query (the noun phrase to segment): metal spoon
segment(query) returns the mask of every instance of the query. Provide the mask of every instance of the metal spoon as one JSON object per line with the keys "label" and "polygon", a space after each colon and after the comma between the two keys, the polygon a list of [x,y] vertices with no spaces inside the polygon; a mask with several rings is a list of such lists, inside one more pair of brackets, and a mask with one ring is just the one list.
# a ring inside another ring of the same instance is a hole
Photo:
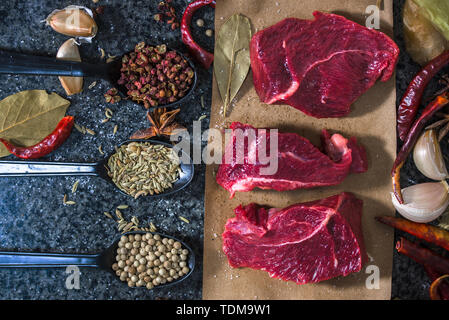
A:
{"label": "metal spoon", "polygon": [[[118,281],[119,279],[112,269],[112,264],[116,262],[116,252],[121,235],[106,249],[103,252],[95,254],[71,254],[49,253],[17,252],[0,252],[0,268],[55,268],[71,266],[88,267],[99,268],[112,273]],[[155,232],[151,232],[153,235],[157,234],[164,238],[172,239],[181,243],[183,248],[189,250],[188,261],[188,266],[190,270],[186,275],[169,283],[161,284],[153,288],[161,288],[171,286],[179,283],[189,277],[193,271],[195,266],[195,255],[192,249],[182,241],[170,236],[165,235]],[[137,231],[133,231],[122,234],[124,235],[135,234],[145,234],[150,232]]]}
{"label": "metal spoon", "polygon": [[[87,77],[101,78],[108,81],[122,93],[126,98],[128,89],[124,86],[117,83],[120,76],[121,61],[124,55],[110,63],[89,64],[89,63],[60,60],[55,58],[31,55],[0,50],[0,74],[12,74],[35,75],[58,76]],[[194,72],[194,80],[188,92],[180,99],[172,103],[157,106],[157,108],[162,107],[171,107],[180,104],[189,98],[197,83],[197,72],[193,63],[181,53],[177,51],[189,64]],[[169,48],[167,50],[174,50]]]}
{"label": "metal spoon", "polygon": [[[97,176],[102,178],[107,181],[123,194],[130,196],[118,188],[109,176],[105,167],[109,158],[115,153],[111,153],[107,158],[95,163],[76,163],[54,162],[24,161],[16,161],[0,160],[0,177],[34,177],[71,176]],[[169,195],[179,191],[183,189],[192,181],[194,173],[194,165],[189,155],[181,150],[183,158],[188,160],[180,163],[181,172],[178,180],[174,182],[172,188],[168,189],[161,193],[152,195],[148,195],[144,197],[153,197]],[[128,140],[120,144],[119,146],[133,142],[147,142],[156,145],[163,145],[170,148],[174,148],[172,144],[150,139],[148,140]]]}

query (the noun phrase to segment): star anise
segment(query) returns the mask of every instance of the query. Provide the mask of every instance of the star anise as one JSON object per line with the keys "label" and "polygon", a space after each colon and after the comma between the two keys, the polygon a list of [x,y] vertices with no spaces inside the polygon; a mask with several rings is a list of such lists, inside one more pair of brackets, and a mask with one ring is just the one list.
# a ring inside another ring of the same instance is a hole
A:
{"label": "star anise", "polygon": [[187,129],[174,121],[176,114],[180,112],[180,108],[170,111],[166,112],[166,108],[157,108],[151,112],[147,112],[147,117],[152,125],[151,127],[141,130],[139,130],[132,135],[129,139],[148,139],[152,137],[159,136],[170,136],[179,133],[179,131],[185,130]]}

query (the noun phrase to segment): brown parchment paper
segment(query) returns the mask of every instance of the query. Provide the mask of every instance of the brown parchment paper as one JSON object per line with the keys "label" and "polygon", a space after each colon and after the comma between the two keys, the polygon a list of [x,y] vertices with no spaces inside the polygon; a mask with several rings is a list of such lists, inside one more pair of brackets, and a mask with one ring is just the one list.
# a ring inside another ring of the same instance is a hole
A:
{"label": "brown parchment paper", "polygon": [[[227,128],[232,121],[238,121],[258,127],[278,128],[282,131],[299,133],[318,146],[320,131],[324,128],[341,133],[347,137],[355,135],[368,151],[369,169],[365,174],[351,174],[339,186],[282,192],[257,190],[237,194],[231,201],[228,192],[216,183],[214,175],[218,165],[209,165],[206,170],[203,299],[390,299],[393,240],[392,230],[375,222],[374,215],[394,215],[394,210],[391,204],[389,172],[396,152],[395,113],[395,84],[394,77],[385,83],[379,82],[356,101],[349,116],[338,119],[314,119],[289,106],[261,104],[253,86],[250,73],[226,119],[222,115],[223,105],[214,79],[210,128]],[[367,250],[370,260],[359,273],[314,284],[302,285],[270,278],[266,272],[247,268],[235,269],[230,267],[222,250],[221,236],[227,219],[234,216],[233,209],[240,204],[257,203],[274,207],[285,207],[295,203],[319,199],[336,194],[343,191],[353,192],[364,201],[362,223]],[[365,26],[367,6],[377,4],[375,0],[217,0],[215,15],[215,26],[217,32],[224,21],[234,13],[242,13],[251,19],[255,32],[271,25],[287,17],[311,18],[314,10],[338,13]],[[385,0],[380,16],[381,30],[392,36],[393,13],[391,0]],[[377,288],[371,280],[378,269],[380,278]],[[372,286],[368,290],[366,282]]]}

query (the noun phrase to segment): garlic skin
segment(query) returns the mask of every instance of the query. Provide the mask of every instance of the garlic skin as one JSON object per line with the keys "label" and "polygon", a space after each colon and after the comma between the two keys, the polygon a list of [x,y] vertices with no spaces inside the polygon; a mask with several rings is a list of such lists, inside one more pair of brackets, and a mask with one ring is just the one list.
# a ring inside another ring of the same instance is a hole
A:
{"label": "garlic skin", "polygon": [[449,185],[444,181],[439,182],[434,182],[418,184],[402,189],[402,193],[404,201],[404,204],[400,204],[393,193],[391,193],[393,205],[400,214],[409,220],[420,223],[426,223],[434,220],[444,213],[449,204]]}
{"label": "garlic skin", "polygon": [[77,6],[69,6],[60,10],[54,10],[46,19],[47,25],[50,25],[54,31],[69,36],[83,39],[89,42],[96,34],[98,30],[97,24],[93,18],[93,14],[91,10],[85,7]]}
{"label": "garlic skin", "polygon": [[448,178],[449,175],[443,158],[439,143],[436,132],[433,128],[424,132],[417,141],[413,151],[413,157],[415,165],[422,174],[431,179],[439,181]]}
{"label": "garlic skin", "polygon": [[[81,62],[81,59],[77,42],[72,38],[63,43],[63,44],[59,49],[56,57],[59,59],[64,60]],[[60,76],[59,79],[62,85],[65,90],[67,95],[71,95],[76,94],[81,92],[83,88],[83,77],[74,77]]]}

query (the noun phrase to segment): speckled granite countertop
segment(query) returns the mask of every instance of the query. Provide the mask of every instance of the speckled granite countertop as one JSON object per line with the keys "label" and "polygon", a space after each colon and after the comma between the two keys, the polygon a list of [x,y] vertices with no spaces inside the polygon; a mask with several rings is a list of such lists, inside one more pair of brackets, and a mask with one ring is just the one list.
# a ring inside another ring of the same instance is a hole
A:
{"label": "speckled granite countertop", "polygon": [[[202,275],[204,169],[197,165],[194,180],[186,189],[174,195],[155,199],[144,199],[134,200],[114,190],[107,182],[95,177],[27,178],[0,179],[0,241],[2,250],[13,250],[82,253],[95,253],[109,246],[119,234],[113,221],[103,215],[104,210],[113,212],[119,204],[128,204],[130,208],[122,211],[126,219],[137,216],[143,225],[151,220],[160,232],[172,235],[186,242],[194,249],[197,256],[197,264],[194,272],[189,279],[174,287],[149,291],[145,289],[130,289],[107,272],[94,269],[81,269],[80,290],[67,290],[65,286],[67,275],[64,269],[0,269],[0,299],[152,299],[160,297],[174,299],[201,299]],[[95,136],[81,134],[75,130],[64,145],[44,160],[75,162],[83,161],[94,162],[102,158],[97,149],[100,143],[106,153],[111,152],[115,145],[125,140],[135,131],[148,126],[145,109],[127,100],[113,105],[105,103],[103,95],[110,86],[107,82],[97,80],[97,84],[92,90],[87,87],[96,79],[85,79],[84,93],[69,97],[71,104],[67,113],[75,116],[77,123],[95,131]],[[104,13],[98,18],[99,32],[91,44],[82,45],[80,49],[83,60],[87,62],[100,62],[100,47],[109,55],[120,55],[133,49],[138,42],[144,40],[150,43],[166,43],[171,47],[186,52],[180,40],[180,31],[171,31],[168,24],[155,22],[153,16],[157,11],[158,1],[143,1],[100,0],[96,5],[90,0],[83,0],[75,4],[90,6],[105,6]],[[0,14],[3,18],[0,24],[0,48],[28,53],[54,56],[62,43],[68,38],[57,33],[40,21],[56,8],[60,9],[74,3],[70,1],[29,1],[14,0],[0,2]],[[12,76],[0,75],[0,100],[21,90],[42,89],[67,97],[57,77]],[[199,97],[204,96],[206,106],[210,105],[212,72],[199,68],[199,82],[194,95],[182,105],[182,110],[177,119],[191,131],[192,122],[204,114],[208,115],[209,108],[202,109]],[[213,9],[205,8],[196,14],[205,20],[206,25],[194,35],[202,45],[212,51],[213,39],[204,35],[205,29],[213,27]],[[106,106],[114,111],[113,120],[102,125]],[[187,0],[174,1],[179,18],[188,2]],[[77,203],[73,206],[64,206],[62,202],[64,193]],[[80,179],[78,191],[72,195],[71,190],[73,183]],[[190,220],[190,224],[180,221],[179,214]],[[114,136],[111,130],[118,123],[118,133]],[[204,128],[208,128],[208,117],[202,121]]]}
{"label": "speckled granite countertop", "polygon": [[[153,299],[158,298],[181,299],[201,299],[202,275],[204,166],[196,166],[195,178],[190,186],[178,194],[154,200],[133,200],[113,190],[105,181],[95,177],[27,178],[0,178],[0,250],[13,250],[76,253],[95,253],[105,248],[119,235],[115,223],[104,216],[103,211],[113,211],[117,205],[127,203],[131,208],[122,211],[128,220],[135,214],[143,224],[152,220],[160,232],[173,235],[187,242],[195,250],[197,257],[196,269],[190,278],[175,287],[150,291],[143,289],[130,289],[110,274],[96,269],[81,269],[80,290],[68,290],[65,285],[67,275],[64,269],[0,269],[0,299]],[[67,142],[44,160],[75,162],[82,161],[95,162],[102,157],[97,148],[101,144],[106,153],[113,151],[113,146],[129,137],[131,133],[146,126],[145,110],[128,101],[113,105],[105,105],[103,94],[109,87],[108,83],[99,80],[93,89],[86,88],[96,79],[86,79],[84,93],[67,98],[72,102],[67,113],[76,117],[76,122],[97,132],[97,136],[83,135],[75,130]],[[80,0],[76,4],[90,6],[105,6],[104,14],[99,17],[98,22],[100,31],[92,43],[83,45],[80,50],[83,60],[89,62],[100,62],[100,47],[111,55],[119,55],[132,49],[137,42],[144,40],[155,43],[165,42],[171,47],[185,51],[181,43],[179,30],[174,32],[165,24],[156,23],[152,17],[157,11],[157,1],[135,1],[101,0],[96,5],[90,0]],[[11,0],[0,2],[0,16],[4,17],[0,23],[0,48],[28,53],[54,56],[67,37],[56,33],[40,22],[54,9],[61,8],[74,3],[69,1],[31,1]],[[428,280],[422,268],[411,260],[395,253],[394,258],[392,297],[403,299],[427,299]],[[0,76],[0,100],[21,90],[42,89],[66,96],[56,77]],[[201,109],[200,96],[204,97],[206,106],[210,105],[212,72],[199,68],[199,83],[194,96],[182,106],[179,121],[191,129],[192,122],[202,115],[210,112],[209,108]],[[397,70],[398,98],[403,92],[407,84],[418,69],[403,52]],[[213,40],[204,35],[204,29],[213,28],[213,9],[203,8],[195,17],[202,17],[206,22],[205,28],[194,30],[195,38],[210,51],[213,47]],[[400,16],[403,0],[395,1],[395,39],[403,51],[402,26]],[[112,121],[101,125],[106,106],[115,111]],[[413,169],[405,169],[404,185],[416,180]],[[175,0],[175,5],[179,17],[189,0]],[[75,206],[63,206],[62,201],[64,193],[77,202]],[[79,179],[80,183],[77,193],[71,195],[72,184]],[[179,219],[178,214],[188,218],[191,223],[187,224]],[[111,129],[118,123],[118,133],[114,136]],[[203,122],[203,129],[208,128],[208,117]]]}

